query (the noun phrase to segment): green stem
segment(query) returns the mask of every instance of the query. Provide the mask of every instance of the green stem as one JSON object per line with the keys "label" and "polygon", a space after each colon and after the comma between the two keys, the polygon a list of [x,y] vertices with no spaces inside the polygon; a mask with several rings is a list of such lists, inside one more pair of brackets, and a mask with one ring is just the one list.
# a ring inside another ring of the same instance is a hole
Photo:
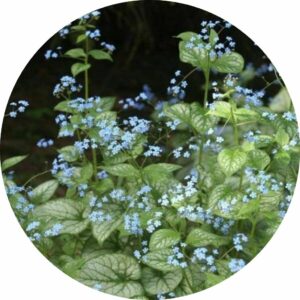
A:
{"label": "green stem", "polygon": [[205,78],[205,86],[204,97],[204,101],[203,103],[205,109],[207,107],[208,99],[209,83],[210,77],[210,72],[208,68],[208,72],[207,70],[204,74]]}
{"label": "green stem", "polygon": [[[84,72],[84,77],[85,95],[86,102],[89,97],[89,81],[88,70],[87,68]],[[92,148],[93,169],[93,173],[95,181],[97,181],[98,180],[97,175],[97,157],[96,150]],[[86,39],[85,46],[86,57],[84,59],[84,63],[87,64],[88,64],[88,56],[87,54],[89,49],[88,48],[88,39]]]}
{"label": "green stem", "polygon": [[252,221],[252,226],[250,234],[250,238],[251,236],[253,239],[255,232],[257,222],[256,221]]}
{"label": "green stem", "polygon": [[236,145],[239,145],[239,136],[238,129],[235,117],[233,111],[232,106],[232,102],[231,105],[231,114],[232,122],[234,133],[234,141]]}
{"label": "green stem", "polygon": [[220,258],[220,261],[222,259],[228,254],[236,248],[234,246],[232,247],[223,254]]}
{"label": "green stem", "polygon": [[243,181],[243,175],[244,173],[243,170],[240,176],[239,189],[240,190],[241,190]]}
{"label": "green stem", "polygon": [[48,173],[52,171],[50,170],[46,170],[46,171],[39,173],[33,176],[25,182],[23,186],[25,187],[26,185],[34,179],[38,177]]}

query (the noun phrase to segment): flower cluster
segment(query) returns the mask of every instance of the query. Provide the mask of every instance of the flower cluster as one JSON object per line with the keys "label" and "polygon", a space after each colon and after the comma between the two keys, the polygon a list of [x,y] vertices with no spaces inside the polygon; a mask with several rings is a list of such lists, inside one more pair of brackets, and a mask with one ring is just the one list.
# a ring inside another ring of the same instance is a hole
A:
{"label": "flower cluster", "polygon": [[241,233],[238,233],[233,236],[233,241],[234,247],[236,250],[237,251],[242,251],[244,249],[244,245],[248,242],[248,238],[245,234]]}
{"label": "flower cluster", "polygon": [[202,248],[196,248],[193,253],[192,261],[194,262],[199,261],[201,264],[202,265],[201,270],[204,271],[208,271],[213,272],[217,271],[217,268],[215,264],[215,255],[216,257],[219,253],[218,249],[213,249],[210,254],[208,249],[204,247],[200,247]]}
{"label": "flower cluster", "polygon": [[138,213],[134,213],[132,214],[126,214],[124,217],[124,229],[130,233],[133,234],[137,235],[141,235],[143,234],[143,230],[141,228],[140,219]]}
{"label": "flower cluster", "polygon": [[231,272],[235,273],[236,272],[240,271],[245,265],[246,264],[244,260],[242,259],[233,258],[229,261],[228,266]]}
{"label": "flower cluster", "polygon": [[185,243],[181,243],[180,246],[181,247],[177,246],[172,247],[172,250],[173,254],[168,256],[167,260],[168,264],[175,266],[179,266],[181,268],[186,268],[188,265],[185,259],[184,253],[181,251],[180,247],[184,249],[187,245]]}
{"label": "flower cluster", "polygon": [[24,113],[26,109],[29,105],[28,101],[26,100],[21,100],[14,102],[10,102],[9,105],[11,109],[11,111],[7,114],[12,118],[16,118],[19,112],[20,113]]}
{"label": "flower cluster", "polygon": [[62,224],[56,223],[58,224],[54,224],[51,228],[46,230],[44,234],[45,237],[51,237],[56,236],[60,234],[64,226]]}
{"label": "flower cluster", "polygon": [[58,98],[65,97],[63,96],[68,96],[72,93],[78,92],[82,89],[82,85],[77,83],[75,78],[67,75],[62,77],[61,78],[59,83],[55,85],[53,92],[53,95]]}

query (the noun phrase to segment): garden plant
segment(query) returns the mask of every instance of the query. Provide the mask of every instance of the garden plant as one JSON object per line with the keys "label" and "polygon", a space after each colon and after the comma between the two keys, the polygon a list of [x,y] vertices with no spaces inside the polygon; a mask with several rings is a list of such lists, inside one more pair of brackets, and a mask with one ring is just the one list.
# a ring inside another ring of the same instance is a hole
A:
{"label": "garden plant", "polygon": [[[89,71],[103,60],[113,61],[115,46],[105,41],[95,23],[102,15],[98,10],[84,16],[62,29],[59,34],[62,39],[70,37],[75,47],[68,50],[59,47],[46,52],[45,59],[64,59],[70,66],[70,74],[63,74],[53,91],[54,109],[57,113],[55,124],[58,129],[57,139],[63,139],[65,146],[58,148],[56,140],[41,136],[36,145],[41,148],[53,147],[58,152],[50,167],[22,182],[10,171],[28,157],[24,153],[2,161],[3,177],[10,203],[23,229],[43,255],[65,273],[78,281],[102,292],[133,299],[158,299],[173,298],[198,292],[219,283],[240,270],[258,254],[276,231],[289,206],[296,182],[300,152],[297,121],[289,95],[276,69],[270,65],[268,71],[276,76],[262,91],[247,87],[244,58],[234,50],[236,42],[230,36],[231,25],[227,22],[200,20],[200,32],[183,32],[169,39],[178,39],[179,61],[190,65],[190,72],[174,71],[164,100],[159,99],[147,86],[137,97],[120,100],[113,96],[92,95],[89,88],[93,79]],[[25,99],[9,103],[6,118],[22,118],[21,114],[31,106]],[[186,99],[186,89],[194,89],[188,82],[190,75],[199,73],[199,83],[204,93],[197,99]],[[281,86],[278,95],[270,101],[265,97],[266,89],[273,84]],[[44,179],[43,183],[33,186],[34,179]]]}

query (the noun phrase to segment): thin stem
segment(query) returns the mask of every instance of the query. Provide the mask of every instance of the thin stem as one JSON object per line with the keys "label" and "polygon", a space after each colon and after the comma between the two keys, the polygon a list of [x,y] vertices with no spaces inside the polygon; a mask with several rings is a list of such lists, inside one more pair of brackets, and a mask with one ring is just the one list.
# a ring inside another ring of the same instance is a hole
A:
{"label": "thin stem", "polygon": [[282,81],[282,80],[279,75],[276,69],[274,67],[274,72],[276,77],[279,82],[279,83],[283,89],[284,87],[285,89],[285,86],[283,82]]}
{"label": "thin stem", "polygon": [[234,132],[234,141],[237,146],[239,143],[239,137],[238,128],[237,126],[235,117],[233,112],[232,105],[231,108],[231,115],[232,121]]}
{"label": "thin stem", "polygon": [[[89,97],[89,81],[88,70],[87,68],[84,72],[84,77],[85,95],[85,100],[87,101]],[[98,180],[97,175],[97,157],[96,150],[92,148],[93,169],[93,173],[95,181],[97,181]],[[84,59],[84,63],[87,64],[88,64],[88,56],[87,54],[89,49],[88,44],[88,39],[86,39],[85,44],[85,49],[86,55]]]}
{"label": "thin stem", "polygon": [[48,173],[52,171],[50,170],[46,170],[46,171],[39,173],[33,176],[25,182],[24,186],[23,184],[24,187],[30,182],[34,179],[38,177]]}
{"label": "thin stem", "polygon": [[209,82],[210,76],[210,72],[208,69],[208,71],[204,73],[205,79],[205,85],[204,98],[204,102],[203,104],[205,109],[207,107],[208,99]]}
{"label": "thin stem", "polygon": [[222,259],[233,250],[236,248],[234,246],[232,247],[223,254],[220,258],[220,261]]}
{"label": "thin stem", "polygon": [[258,222],[254,221],[253,220],[252,225],[250,236],[253,238],[255,233],[256,225],[257,223]]}
{"label": "thin stem", "polygon": [[243,178],[244,172],[242,171],[240,178],[239,186],[239,190],[241,190],[243,182]]}

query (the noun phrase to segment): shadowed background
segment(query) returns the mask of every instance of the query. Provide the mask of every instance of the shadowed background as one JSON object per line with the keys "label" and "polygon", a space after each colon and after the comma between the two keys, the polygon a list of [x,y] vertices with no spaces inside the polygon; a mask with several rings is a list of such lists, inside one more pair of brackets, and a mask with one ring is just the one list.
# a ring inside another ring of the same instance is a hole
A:
{"label": "shadowed background", "polygon": [[[189,6],[171,2],[155,1],[148,0],[119,4],[101,9],[102,14],[96,25],[101,29],[101,40],[114,44],[117,49],[113,55],[114,62],[102,61],[95,61],[90,71],[90,95],[109,96],[115,96],[119,99],[138,96],[144,84],[148,84],[159,99],[166,99],[166,90],[170,80],[177,69],[181,69],[184,75],[191,70],[191,66],[180,62],[178,52],[178,40],[174,37],[183,31],[192,31],[199,32],[201,20],[218,20],[219,18],[205,11]],[[47,50],[62,46],[63,52],[73,47],[68,37],[63,40],[57,35],[53,35],[37,52],[30,61],[20,76],[13,90],[9,101],[24,99],[30,101],[30,106],[24,114],[20,114],[16,120],[6,117],[3,124],[1,142],[1,155],[2,159],[12,156],[26,154],[31,154],[29,158],[17,167],[20,179],[27,178],[31,175],[47,169],[55,155],[55,149],[40,149],[36,148],[36,142],[43,137],[55,139],[59,127],[53,122],[56,115],[52,108],[59,102],[52,94],[53,88],[62,76],[70,74],[70,67],[74,61],[70,59],[53,59],[46,61],[44,55]],[[246,36],[233,26],[227,33],[237,41],[236,51],[243,55],[246,63],[252,63],[256,67],[270,62],[261,50]],[[203,99],[203,75],[199,71],[188,78],[187,98],[195,101]],[[257,78],[248,85],[256,90],[262,89],[266,84],[261,78]],[[273,86],[267,90],[266,99],[276,94],[280,87]],[[56,145],[58,147],[64,145],[64,140],[60,139]],[[268,75],[267,81],[273,81],[272,75]],[[28,34],[34,39],[34,32]],[[81,74],[77,80],[82,81]]]}

